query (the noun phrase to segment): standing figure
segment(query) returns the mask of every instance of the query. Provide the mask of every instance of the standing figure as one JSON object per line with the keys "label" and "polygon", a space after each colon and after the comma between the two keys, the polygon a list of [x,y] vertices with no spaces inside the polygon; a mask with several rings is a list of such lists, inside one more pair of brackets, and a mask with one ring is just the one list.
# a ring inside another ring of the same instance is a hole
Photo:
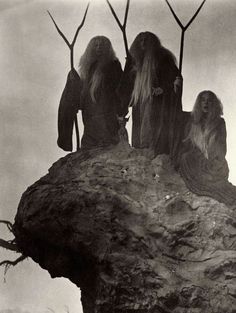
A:
{"label": "standing figure", "polygon": [[132,146],[136,148],[150,148],[154,150],[155,155],[160,154],[169,154],[173,155],[178,143],[178,138],[176,126],[176,121],[177,117],[182,111],[181,99],[182,87],[182,80],[179,74],[174,55],[168,50],[162,46],[157,36],[150,32],[143,32],[138,34],[131,46],[127,59],[123,77],[119,89],[121,99],[124,112],[127,114],[129,106],[132,106]]}
{"label": "standing figure", "polygon": [[[97,36],[91,39],[84,53],[80,59],[79,66],[79,74],[73,69],[69,74],[67,84],[65,89],[68,89],[69,96],[73,98],[76,103],[77,109],[82,111],[82,118],[84,126],[84,131],[81,142],[81,148],[103,147],[112,144],[117,144],[119,141],[118,129],[119,131],[119,123],[116,115],[122,115],[119,97],[117,94],[117,87],[120,81],[122,73],[121,65],[115,54],[109,39],[103,36]],[[71,131],[67,139],[71,141]]]}
{"label": "standing figure", "polygon": [[179,166],[180,172],[188,188],[193,192],[199,195],[205,196],[209,196],[221,202],[231,205],[236,204],[236,187],[228,182],[228,177],[229,171],[227,162],[225,158],[226,152],[226,128],[224,119],[220,117],[223,113],[221,101],[218,98],[212,91],[207,90],[200,92],[197,98],[192,112],[185,130],[185,137],[179,159]]}

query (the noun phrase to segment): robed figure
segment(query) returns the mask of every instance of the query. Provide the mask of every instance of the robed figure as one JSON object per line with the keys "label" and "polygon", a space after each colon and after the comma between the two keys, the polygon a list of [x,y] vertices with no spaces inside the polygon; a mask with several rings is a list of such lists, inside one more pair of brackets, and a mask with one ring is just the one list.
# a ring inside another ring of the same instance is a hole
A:
{"label": "robed figure", "polygon": [[[66,114],[60,118],[60,106],[68,100],[74,99],[67,106],[67,115],[73,116],[74,111],[82,110],[82,118],[84,126],[84,132],[81,141],[81,147],[86,148],[103,147],[112,144],[117,144],[119,141],[119,124],[117,116],[122,115],[120,100],[117,94],[117,88],[121,78],[122,72],[121,64],[117,58],[109,39],[103,36],[97,36],[91,39],[86,49],[79,62],[79,75],[74,69],[69,73],[67,83],[63,93],[59,109],[59,115],[58,126],[59,134],[58,143],[63,141],[63,146],[71,148],[72,134],[70,130],[71,122],[73,126],[73,121],[72,117],[69,124],[65,118]],[[67,136],[62,136],[66,132]],[[66,100],[65,95],[67,95]]]}
{"label": "robed figure", "polygon": [[180,135],[178,135],[178,126],[177,119],[182,110],[181,99],[182,80],[179,74],[174,55],[168,50],[162,46],[157,36],[150,32],[143,32],[138,34],[131,46],[126,62],[124,73],[119,89],[121,99],[122,99],[123,110],[127,113],[129,106],[132,106],[132,146],[136,148],[149,148],[153,150],[155,154],[167,154],[174,155],[180,139]]}
{"label": "robed figure", "polygon": [[205,196],[209,196],[228,205],[236,205],[236,187],[231,184],[228,180],[229,171],[227,162],[225,158],[227,149],[226,142],[226,128],[224,119],[220,116],[223,114],[221,101],[219,99],[212,91],[207,90],[201,92],[198,96],[185,128],[185,137],[179,157],[179,170],[189,190],[199,195]]}

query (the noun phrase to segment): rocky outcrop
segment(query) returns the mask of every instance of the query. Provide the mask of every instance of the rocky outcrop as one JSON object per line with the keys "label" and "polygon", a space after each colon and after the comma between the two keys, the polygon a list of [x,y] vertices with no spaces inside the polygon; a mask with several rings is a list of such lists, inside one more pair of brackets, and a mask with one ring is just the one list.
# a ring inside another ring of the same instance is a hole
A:
{"label": "rocky outcrop", "polygon": [[72,153],[59,160],[49,169],[49,173],[26,190],[21,199],[15,221],[14,230],[17,243],[24,255],[29,256],[54,277],[60,276],[67,277],[81,289],[84,313],[128,313],[169,313],[231,313],[236,312],[236,226],[235,211],[210,198],[197,196],[188,191],[178,173],[173,169],[167,156],[162,155],[153,159],[150,151],[136,150],[124,145],[113,147]]}

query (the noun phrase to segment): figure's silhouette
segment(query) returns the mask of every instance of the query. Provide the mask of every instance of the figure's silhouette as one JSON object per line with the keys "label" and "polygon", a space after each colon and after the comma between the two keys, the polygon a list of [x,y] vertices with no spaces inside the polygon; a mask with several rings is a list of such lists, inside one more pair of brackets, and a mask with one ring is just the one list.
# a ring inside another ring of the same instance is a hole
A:
{"label": "figure's silhouette", "polygon": [[[109,39],[103,36],[98,36],[91,39],[86,49],[79,62],[79,75],[74,69],[69,73],[66,87],[63,94],[68,93],[68,98],[62,96],[61,104],[71,98],[75,99],[76,107],[71,109],[81,110],[84,127],[84,131],[81,142],[81,148],[90,148],[119,143],[119,137],[118,133],[119,127],[117,116],[122,114],[119,99],[116,90],[121,78],[122,72],[120,63],[116,56]],[[63,133],[63,124],[61,128],[61,133]],[[59,137],[60,139],[60,130]]]}
{"label": "figure's silhouette", "polygon": [[236,204],[236,187],[228,182],[228,177],[229,171],[227,162],[225,158],[226,152],[226,128],[224,119],[220,116],[223,114],[223,110],[221,102],[218,98],[212,91],[207,90],[201,92],[197,97],[193,110],[185,129],[185,137],[179,159],[180,172],[188,188],[196,194],[201,195],[209,196],[229,205]]}
{"label": "figure's silhouette", "polygon": [[154,150],[155,155],[164,153],[171,154],[175,143],[175,122],[177,114],[182,111],[181,100],[181,92],[182,78],[178,77],[179,73],[174,56],[171,52],[162,46],[157,36],[150,32],[144,32],[137,35],[131,46],[119,90],[124,111],[128,112],[128,106],[133,106],[132,115],[133,119],[132,132],[132,146],[136,148],[150,148]]}

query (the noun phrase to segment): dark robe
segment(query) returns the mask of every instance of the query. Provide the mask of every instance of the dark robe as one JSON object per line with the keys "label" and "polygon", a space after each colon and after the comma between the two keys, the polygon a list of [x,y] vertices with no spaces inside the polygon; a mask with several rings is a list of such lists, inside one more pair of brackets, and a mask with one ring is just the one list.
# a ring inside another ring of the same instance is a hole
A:
{"label": "dark robe", "polygon": [[[112,144],[117,144],[119,141],[119,134],[118,136],[119,125],[117,117],[120,113],[120,102],[116,90],[121,78],[122,72],[120,61],[116,60],[105,65],[103,69],[103,79],[101,87],[95,92],[95,96],[96,102],[93,101],[90,95],[88,87],[84,85],[81,90],[80,107],[82,111],[82,117],[84,125],[84,132],[81,143],[82,148],[89,148],[102,146],[106,146]],[[95,62],[90,69],[88,81],[90,80],[96,68],[97,64]]]}
{"label": "dark robe", "polygon": [[[95,93],[96,103],[91,98],[87,84],[82,82],[77,72],[73,70],[69,73],[64,91],[63,92],[59,107],[58,122],[58,146],[67,151],[72,151],[72,135],[74,120],[78,111],[81,110],[84,127],[84,132],[81,141],[81,148],[90,148],[119,143],[119,138],[118,134],[119,126],[117,118],[117,115],[121,115],[120,111],[121,111],[120,101],[117,95],[116,90],[121,78],[122,72],[121,66],[119,60],[114,60],[104,66],[103,71],[103,80],[101,85]],[[89,82],[96,68],[97,64],[96,61],[91,67],[87,81]]]}
{"label": "dark robe", "polygon": [[[166,50],[162,49],[158,59],[158,63],[159,65],[156,74],[156,80],[153,84],[152,88],[156,88],[160,87],[163,91],[163,93],[159,95],[154,94],[152,100],[147,103],[138,103],[132,107],[132,146],[136,148],[150,148],[154,150],[155,155],[160,154],[170,154],[173,158],[177,150],[180,139],[180,130],[178,120],[182,110],[181,97],[182,89],[175,93],[174,88],[174,82],[177,76],[179,76],[179,71],[170,55],[166,54]],[[122,100],[123,111],[127,114],[134,86],[136,72],[133,69],[132,61],[133,62],[131,55],[127,59],[123,77],[119,88],[120,96]]]}
{"label": "dark robe", "polygon": [[[219,118],[219,119],[211,130],[207,140],[208,146],[208,157],[207,159],[198,147],[193,145],[189,140],[184,142],[179,159],[179,167],[180,173],[184,180],[189,190],[201,196],[208,196],[213,198],[228,205],[236,205],[236,187],[228,182],[228,177],[229,171],[227,162],[225,158],[226,152],[226,130],[224,118]],[[192,120],[190,119],[186,126],[186,135],[190,131]]]}
{"label": "dark robe", "polygon": [[72,141],[73,127],[75,119],[77,118],[76,115],[78,111],[78,105],[80,97],[79,91],[81,88],[81,81],[79,76],[75,69],[72,69],[69,73],[67,77],[67,81],[61,97],[58,112],[58,136],[57,143],[59,147],[66,151],[72,151],[73,147],[72,146]]}

